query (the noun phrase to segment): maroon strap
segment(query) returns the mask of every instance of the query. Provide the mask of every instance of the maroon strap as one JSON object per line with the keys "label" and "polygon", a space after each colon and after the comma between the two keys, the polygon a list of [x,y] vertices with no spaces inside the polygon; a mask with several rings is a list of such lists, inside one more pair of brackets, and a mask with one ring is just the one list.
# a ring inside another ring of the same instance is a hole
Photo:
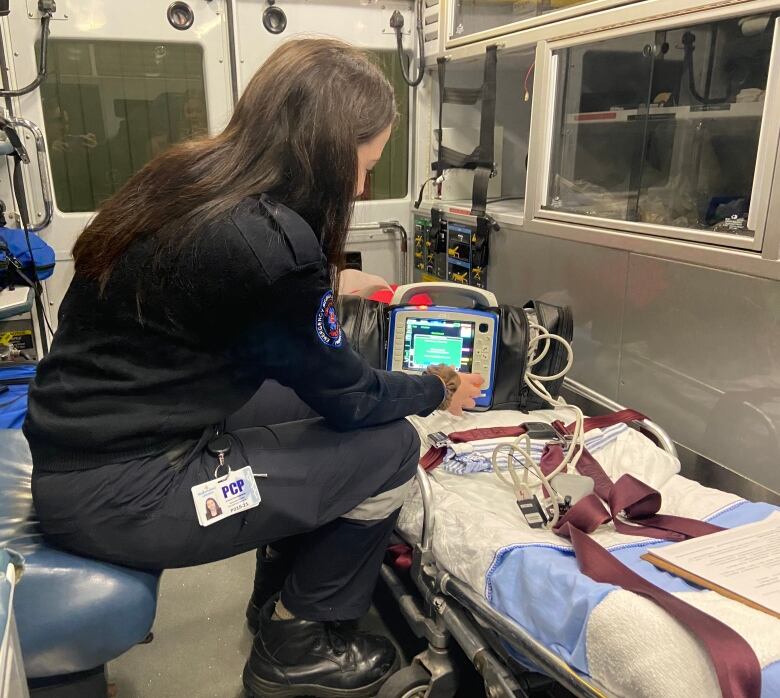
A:
{"label": "maroon strap", "polygon": [[566,534],[571,540],[580,570],[596,582],[612,584],[652,600],[693,633],[708,653],[713,663],[723,698],[759,698],[761,691],[761,667],[753,650],[744,638],[727,625],[647,581],[626,566],[605,549],[572,523],[567,528]]}
{"label": "maroon strap", "polygon": [[[448,437],[452,443],[463,443],[496,438],[522,436],[527,430],[524,424],[515,426],[478,428],[450,433]],[[584,420],[584,431],[645,419],[644,415],[634,410],[627,409],[598,417],[589,417]],[[446,448],[438,449],[431,447],[420,460],[420,465],[427,471],[431,471],[441,464],[446,454]],[[573,423],[565,427],[562,422],[555,422],[554,425],[559,432],[563,434],[573,432]]]}
{"label": "maroon strap", "polygon": [[[718,526],[690,518],[657,514],[662,502],[660,493],[629,474],[625,474],[614,484],[598,462],[585,448],[576,466],[578,473],[593,478],[595,494],[609,506],[609,512],[599,503],[582,500],[573,506],[561,519],[556,529],[556,533],[575,518],[578,523],[577,527],[590,533],[605,521],[613,520],[616,530],[622,534],[676,541],[708,534],[721,530]],[[564,454],[561,445],[551,444],[545,448],[540,464],[543,474],[548,475],[561,463]]]}
{"label": "maroon strap", "polygon": [[[600,429],[622,423],[628,423],[638,421],[642,421],[646,419],[645,415],[633,409],[625,409],[616,412],[596,417],[587,417],[584,421],[584,431],[589,431],[598,428]],[[567,425],[570,430],[573,425]]]}
{"label": "maroon strap", "polygon": [[[612,519],[617,531],[624,534],[670,540],[677,540],[709,534],[722,529],[709,523],[683,517],[657,514],[661,504],[660,493],[629,474],[625,474],[614,484],[597,461],[587,450],[583,450],[576,468],[580,474],[593,477],[595,494],[589,495],[578,502],[560,520],[554,532],[571,539],[580,570],[596,581],[613,584],[651,599],[686,627],[703,644],[715,667],[723,698],[759,698],[761,683],[761,668],[753,649],[740,635],[724,624],[640,577],[587,535]],[[541,461],[541,470],[548,475],[563,459],[563,450],[557,443],[546,448]],[[608,503],[609,511],[604,506],[602,499]]]}
{"label": "maroon strap", "polygon": [[[527,430],[524,424],[516,426],[477,428],[458,432],[454,432],[448,435],[449,440],[454,443],[463,443],[482,440],[505,437],[513,437],[523,435]],[[438,448],[431,447],[421,458],[419,462],[423,469],[429,471],[435,469],[443,460],[447,452],[446,448]]]}
{"label": "maroon strap", "polygon": [[[584,432],[599,428],[599,429],[615,425],[621,423],[627,423],[646,420],[646,416],[636,410],[630,409],[624,409],[619,411],[596,417],[588,417],[584,419]],[[572,434],[574,427],[574,422],[563,427],[563,433]],[[554,423],[559,429],[562,422],[558,421]]]}
{"label": "maroon strap", "polygon": [[432,447],[420,458],[419,465],[427,472],[433,470],[443,461],[447,451],[447,447],[436,448]]}
{"label": "maroon strap", "polygon": [[[707,535],[724,529],[709,523],[685,517],[657,514],[662,502],[660,493],[629,474],[624,474],[615,484],[609,497],[609,506],[617,531],[634,535],[645,535],[668,540],[680,540]],[[640,525],[629,524],[617,517],[622,511],[627,519]]]}
{"label": "maroon strap", "polygon": [[492,427],[478,428],[451,433],[448,437],[451,442],[456,443],[463,443],[505,437],[516,437],[527,433],[526,425],[522,424],[517,426],[499,427]]}
{"label": "maroon strap", "polygon": [[572,527],[591,534],[600,526],[612,520],[612,516],[606,509],[600,499],[595,494],[589,494],[581,500],[574,506],[560,519],[555,531],[558,535],[568,537],[568,532]]}

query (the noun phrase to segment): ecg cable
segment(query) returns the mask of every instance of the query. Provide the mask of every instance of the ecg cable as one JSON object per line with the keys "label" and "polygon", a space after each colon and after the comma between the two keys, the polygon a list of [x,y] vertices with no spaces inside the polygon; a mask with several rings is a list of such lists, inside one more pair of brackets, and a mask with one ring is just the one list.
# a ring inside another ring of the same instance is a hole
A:
{"label": "ecg cable", "polygon": [[[528,344],[528,359],[523,381],[529,390],[549,404],[553,408],[565,406],[574,412],[573,431],[562,440],[567,444],[563,460],[553,471],[545,475],[533,458],[531,451],[531,440],[527,433],[522,435],[510,443],[500,444],[494,449],[491,459],[493,470],[501,482],[513,490],[518,500],[533,497],[533,492],[528,483],[528,473],[532,472],[540,481],[546,493],[542,503],[551,516],[545,527],[552,528],[557,525],[560,515],[559,504],[562,500],[550,482],[556,475],[577,464],[584,448],[584,413],[576,406],[567,404],[563,398],[554,398],[544,385],[563,378],[573,366],[574,356],[571,344],[561,336],[550,332],[543,326],[529,318],[529,328],[532,334]],[[567,354],[566,364],[558,373],[548,376],[536,374],[532,370],[549,354],[553,342],[561,343]],[[499,463],[502,454],[506,454],[506,468],[509,478],[502,472]],[[522,476],[516,471],[515,462],[523,466]]]}

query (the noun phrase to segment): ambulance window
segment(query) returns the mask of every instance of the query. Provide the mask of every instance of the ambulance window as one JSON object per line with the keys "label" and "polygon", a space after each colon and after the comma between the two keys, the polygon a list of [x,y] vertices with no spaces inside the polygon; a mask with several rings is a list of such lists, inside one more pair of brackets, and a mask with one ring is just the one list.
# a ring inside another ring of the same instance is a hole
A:
{"label": "ambulance window", "polygon": [[68,40],[51,38],[49,44],[49,74],[41,89],[46,134],[57,206],[62,212],[86,212],[94,210],[118,189],[151,158],[175,143],[207,131],[208,125],[203,69],[203,48],[195,44],[117,41]]}
{"label": "ambulance window", "polygon": [[407,196],[408,186],[409,114],[409,89],[403,79],[396,51],[371,51],[374,61],[379,65],[394,88],[397,105],[398,118],[394,126],[392,134],[381,159],[368,175],[365,184],[364,193],[361,198],[367,200],[399,199]]}

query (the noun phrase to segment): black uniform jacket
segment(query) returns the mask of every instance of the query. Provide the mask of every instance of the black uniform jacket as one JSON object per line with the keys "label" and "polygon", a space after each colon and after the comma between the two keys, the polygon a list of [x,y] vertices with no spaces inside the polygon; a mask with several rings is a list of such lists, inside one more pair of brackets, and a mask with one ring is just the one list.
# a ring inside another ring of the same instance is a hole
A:
{"label": "black uniform jacket", "polygon": [[160,241],[154,234],[138,239],[122,254],[102,295],[96,282],[75,275],[59,311],[58,326],[50,353],[42,360],[29,399],[29,410],[24,430],[31,447],[35,469],[46,471],[85,469],[155,454],[202,434],[209,427],[221,422],[249,399],[267,378],[288,386],[337,429],[350,429],[385,423],[412,414],[428,414],[442,402],[445,388],[436,376],[412,376],[373,369],[351,348],[339,325],[333,305],[328,267],[312,228],[295,212],[264,197],[247,199],[222,220],[190,235],[179,251],[153,261]]}

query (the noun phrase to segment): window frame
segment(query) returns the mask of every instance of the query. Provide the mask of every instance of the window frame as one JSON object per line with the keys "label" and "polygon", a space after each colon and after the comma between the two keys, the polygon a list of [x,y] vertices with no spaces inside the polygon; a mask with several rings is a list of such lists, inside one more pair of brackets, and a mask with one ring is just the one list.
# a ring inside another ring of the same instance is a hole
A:
{"label": "window frame", "polygon": [[536,136],[532,141],[529,156],[529,171],[537,174],[529,177],[525,203],[525,221],[531,224],[560,224],[610,233],[630,233],[653,239],[661,238],[761,254],[764,248],[771,199],[770,195],[780,143],[780,20],[776,18],[754,174],[749,221],[754,223],[754,235],[750,237],[639,222],[618,220],[557,211],[545,208],[548,198],[556,126],[555,107],[557,95],[558,59],[557,51],[610,39],[628,37],[635,34],[677,28],[777,10],[777,4],[761,3],[743,3],[751,8],[728,6],[704,7],[660,13],[656,16],[631,18],[637,6],[627,8],[625,20],[603,29],[588,29],[557,38],[540,41],[537,47],[534,105],[532,113],[532,131]]}
{"label": "window frame", "polygon": [[548,24],[610,9],[624,5],[636,3],[641,0],[587,0],[577,5],[552,11],[539,15],[522,19],[461,37],[454,38],[453,33],[455,21],[455,0],[448,0],[446,4],[446,17],[444,42],[447,49],[455,48],[542,26]]}

